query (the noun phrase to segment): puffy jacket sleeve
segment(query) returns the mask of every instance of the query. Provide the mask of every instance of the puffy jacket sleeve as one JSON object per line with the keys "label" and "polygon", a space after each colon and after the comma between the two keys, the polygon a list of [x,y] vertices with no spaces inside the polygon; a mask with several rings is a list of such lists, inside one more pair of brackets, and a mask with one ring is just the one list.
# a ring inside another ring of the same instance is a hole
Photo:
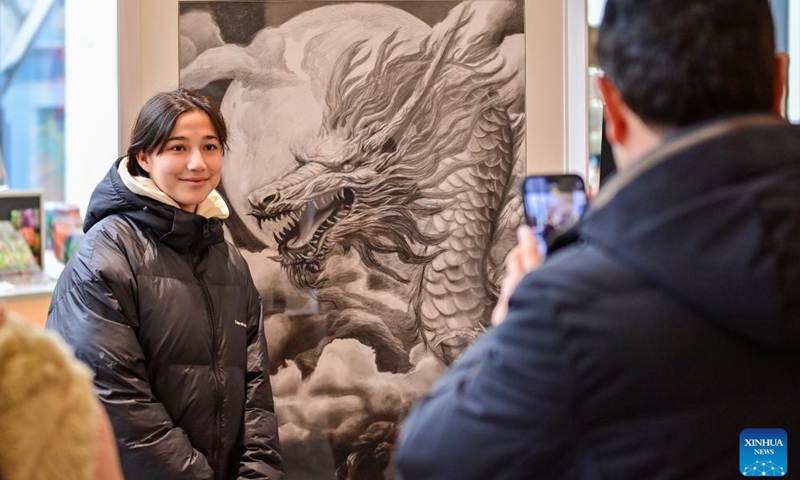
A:
{"label": "puffy jacket sleeve", "polygon": [[241,459],[238,475],[240,479],[260,479],[279,480],[284,478],[282,460],[279,451],[279,443],[277,418],[274,412],[274,404],[269,375],[267,347],[259,295],[251,279],[248,278],[248,327],[246,393],[244,417],[244,452]]}
{"label": "puffy jacket sleeve", "polygon": [[57,331],[74,349],[77,357],[90,366],[94,373],[94,385],[111,420],[120,450],[124,474],[127,479],[161,478],[210,479],[214,475],[205,457],[192,446],[185,432],[175,426],[165,408],[154,395],[149,384],[144,355],[137,338],[136,278],[124,248],[103,233],[85,237],[77,253],[60,277],[48,315],[47,328]]}
{"label": "puffy jacket sleeve", "polygon": [[551,478],[564,478],[571,467],[570,439],[574,433],[570,411],[572,407],[569,373],[552,303],[531,284],[534,276],[529,274],[512,296],[506,321],[490,331],[462,354],[425,397],[419,401],[402,425],[396,460],[403,480],[458,479],[463,480]]}

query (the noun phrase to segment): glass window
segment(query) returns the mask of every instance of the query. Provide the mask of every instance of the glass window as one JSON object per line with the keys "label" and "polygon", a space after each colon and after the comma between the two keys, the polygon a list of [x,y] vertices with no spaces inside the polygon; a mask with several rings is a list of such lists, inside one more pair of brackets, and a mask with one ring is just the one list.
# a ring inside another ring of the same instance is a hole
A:
{"label": "glass window", "polygon": [[2,183],[13,189],[30,189],[43,190],[46,200],[64,200],[64,42],[64,0],[0,0],[0,157],[3,167]]}

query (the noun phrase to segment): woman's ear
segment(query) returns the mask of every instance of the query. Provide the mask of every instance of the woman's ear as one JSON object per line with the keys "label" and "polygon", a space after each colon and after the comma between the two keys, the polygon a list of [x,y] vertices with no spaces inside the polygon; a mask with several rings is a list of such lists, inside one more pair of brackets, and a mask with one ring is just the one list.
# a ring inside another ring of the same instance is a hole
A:
{"label": "woman's ear", "polygon": [[150,168],[149,157],[144,152],[140,150],[136,155],[136,161],[141,169],[150,174]]}

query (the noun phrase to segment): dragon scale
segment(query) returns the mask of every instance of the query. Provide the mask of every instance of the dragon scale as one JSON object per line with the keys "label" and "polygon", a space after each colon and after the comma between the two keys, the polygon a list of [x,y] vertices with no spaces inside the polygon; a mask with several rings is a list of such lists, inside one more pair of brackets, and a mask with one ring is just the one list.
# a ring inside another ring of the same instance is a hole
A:
{"label": "dragon scale", "polygon": [[516,147],[514,138],[520,136],[504,108],[489,107],[481,113],[464,155],[465,159],[455,159],[473,164],[471,168],[457,171],[440,184],[441,192],[456,199],[451,205],[428,223],[427,233],[434,235],[447,234],[446,239],[437,246],[441,253],[428,265],[424,266],[419,279],[419,288],[415,308],[424,343],[445,363],[452,361],[459,352],[482,333],[497,298],[497,285],[503,259],[509,248],[503,240],[519,221],[521,204],[514,190],[520,166],[516,160]]}

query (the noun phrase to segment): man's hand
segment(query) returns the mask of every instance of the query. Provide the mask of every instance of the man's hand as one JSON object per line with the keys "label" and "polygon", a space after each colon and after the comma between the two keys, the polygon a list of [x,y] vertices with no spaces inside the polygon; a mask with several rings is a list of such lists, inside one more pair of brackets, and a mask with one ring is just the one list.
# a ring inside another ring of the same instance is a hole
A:
{"label": "man's hand", "polygon": [[509,298],[523,277],[540,266],[543,260],[539,251],[538,243],[532,230],[528,225],[522,225],[517,229],[518,244],[509,253],[506,258],[506,270],[498,300],[493,312],[491,320],[493,325],[500,325],[507,315]]}

